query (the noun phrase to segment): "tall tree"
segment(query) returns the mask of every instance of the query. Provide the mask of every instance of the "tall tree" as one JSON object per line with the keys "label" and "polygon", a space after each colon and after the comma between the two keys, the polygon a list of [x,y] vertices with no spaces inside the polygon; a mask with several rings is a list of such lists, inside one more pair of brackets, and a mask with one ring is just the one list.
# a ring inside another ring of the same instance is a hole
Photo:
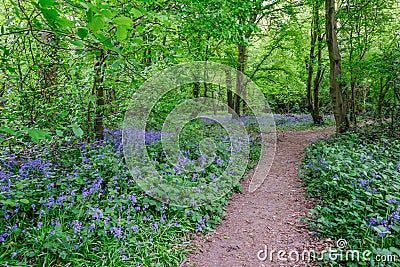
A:
{"label": "tall tree", "polygon": [[[320,113],[319,89],[323,76],[324,72],[322,64],[322,55],[324,34],[322,33],[321,26],[320,12],[321,2],[319,1],[313,1],[312,6],[312,10],[310,47],[309,58],[307,62],[306,61],[308,76],[306,85],[307,99],[307,103],[308,109],[312,116],[314,124],[320,124],[323,122]],[[317,59],[317,69],[315,77],[313,82],[314,69],[315,63],[315,59]]]}
{"label": "tall tree", "polygon": [[349,127],[349,122],[347,116],[347,111],[346,104],[343,97],[341,75],[342,71],[341,60],[337,38],[337,28],[336,13],[335,0],[325,0],[326,18],[326,40],[329,53],[330,67],[330,94],[331,102],[336,124],[336,130],[341,133],[347,131]]}
{"label": "tall tree", "polygon": [[347,0],[342,2],[339,8],[337,17],[341,22],[340,32],[343,42],[343,50],[346,52],[343,57],[345,62],[344,68],[346,68],[346,78],[342,80],[347,81],[349,85],[344,88],[350,88],[350,92],[344,91],[347,101],[350,120],[352,124],[356,125],[358,112],[357,103],[357,91],[363,81],[366,79],[365,57],[370,50],[376,45],[378,40],[381,40],[382,34],[387,26],[387,21],[392,20],[392,12],[386,12],[386,6],[393,6],[393,0],[375,0],[369,1]]}

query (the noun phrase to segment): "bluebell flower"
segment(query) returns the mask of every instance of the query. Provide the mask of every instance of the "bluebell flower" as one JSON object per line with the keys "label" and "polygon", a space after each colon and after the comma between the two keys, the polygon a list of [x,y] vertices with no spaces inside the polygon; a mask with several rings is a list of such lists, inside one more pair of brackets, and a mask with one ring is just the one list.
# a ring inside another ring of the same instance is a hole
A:
{"label": "bluebell flower", "polygon": [[374,217],[370,217],[368,221],[368,225],[371,226],[377,225],[378,223]]}
{"label": "bluebell flower", "polygon": [[81,223],[79,220],[73,220],[70,224],[70,226],[74,231],[75,234],[79,233],[81,229],[82,225],[82,221]]}
{"label": "bluebell flower", "polygon": [[110,233],[114,234],[114,238],[122,238],[122,228],[120,227],[113,227],[110,229]]}
{"label": "bluebell flower", "polygon": [[97,226],[93,223],[92,223],[89,228],[88,231],[89,232],[93,232],[93,231],[96,227]]}
{"label": "bluebell flower", "polygon": [[223,160],[219,157],[216,161],[216,164],[219,165],[223,164]]}

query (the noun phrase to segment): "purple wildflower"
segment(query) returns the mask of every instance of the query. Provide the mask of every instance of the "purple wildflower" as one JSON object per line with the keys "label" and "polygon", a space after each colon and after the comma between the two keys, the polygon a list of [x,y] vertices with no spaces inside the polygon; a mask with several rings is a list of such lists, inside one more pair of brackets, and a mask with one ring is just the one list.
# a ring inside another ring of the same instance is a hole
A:
{"label": "purple wildflower", "polygon": [[82,222],[81,222],[78,220],[73,220],[70,225],[71,228],[74,229],[74,233],[76,234],[80,232],[82,226]]}

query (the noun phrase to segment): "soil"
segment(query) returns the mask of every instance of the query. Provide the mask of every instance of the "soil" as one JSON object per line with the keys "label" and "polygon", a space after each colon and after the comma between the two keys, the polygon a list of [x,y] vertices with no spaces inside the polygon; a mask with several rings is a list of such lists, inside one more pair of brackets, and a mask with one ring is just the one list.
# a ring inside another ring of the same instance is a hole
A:
{"label": "soil", "polygon": [[[307,198],[301,185],[302,181],[298,176],[298,164],[304,156],[304,148],[312,141],[335,132],[333,127],[322,129],[303,131],[284,131],[277,134],[277,148],[274,161],[269,174],[262,185],[253,193],[247,192],[248,182],[243,183],[243,193],[235,193],[230,200],[227,210],[227,214],[217,228],[205,235],[197,235],[192,242],[191,248],[195,253],[187,256],[180,266],[259,266],[314,266],[316,263],[302,261],[301,253],[306,249],[320,251],[325,247],[334,243],[330,239],[316,239],[315,235],[301,219],[307,216],[316,201]],[[277,250],[284,250],[287,254],[278,259]],[[268,253],[264,253],[267,246]],[[272,253],[272,261],[269,259]]]}

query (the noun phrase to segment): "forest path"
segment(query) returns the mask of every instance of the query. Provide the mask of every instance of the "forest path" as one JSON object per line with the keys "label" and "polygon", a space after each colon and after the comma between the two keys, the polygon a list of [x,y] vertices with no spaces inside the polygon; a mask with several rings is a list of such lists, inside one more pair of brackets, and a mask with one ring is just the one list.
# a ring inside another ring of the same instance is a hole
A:
{"label": "forest path", "polygon": [[[269,253],[266,261],[261,261],[257,256],[258,252],[267,246],[270,254],[272,249],[279,250],[284,250],[288,253],[293,250],[301,254],[304,249],[320,247],[322,243],[316,244],[306,224],[300,222],[301,218],[306,217],[310,209],[313,205],[312,201],[304,196],[304,190],[301,186],[301,181],[298,176],[298,163],[303,159],[305,146],[317,138],[334,132],[334,127],[303,131],[285,131],[277,133],[277,148],[274,161],[268,177],[261,186],[253,194],[247,191],[248,181],[242,185],[244,189],[242,194],[235,193],[231,198],[227,207],[227,215],[216,229],[204,236],[197,236],[192,244],[195,254],[189,255],[180,266],[197,266],[201,267],[222,266],[232,267],[241,266],[311,266],[307,263],[278,261],[277,251],[273,256],[274,262],[269,261]],[[260,254],[261,258],[266,255]]]}

